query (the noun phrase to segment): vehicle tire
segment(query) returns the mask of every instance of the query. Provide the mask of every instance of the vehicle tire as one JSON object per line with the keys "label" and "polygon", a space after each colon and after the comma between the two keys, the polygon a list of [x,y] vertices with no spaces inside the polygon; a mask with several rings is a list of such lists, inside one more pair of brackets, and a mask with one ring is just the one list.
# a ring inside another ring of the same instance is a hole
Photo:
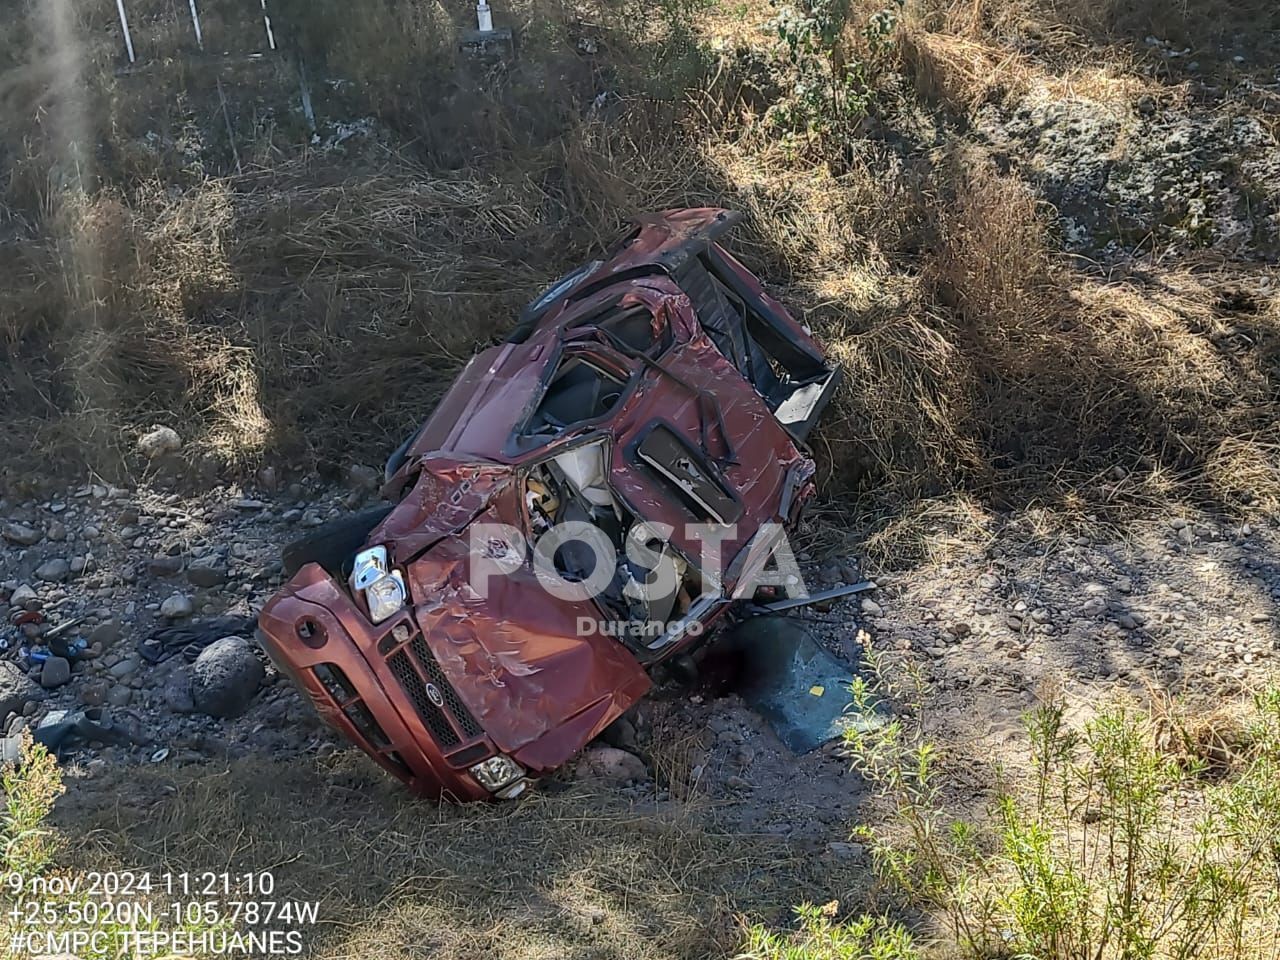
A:
{"label": "vehicle tire", "polygon": [[344,566],[365,542],[369,534],[393,510],[393,505],[384,504],[327,522],[303,537],[287,545],[282,552],[283,573],[286,578],[292,577],[302,566],[312,562],[320,564],[330,574],[341,576]]}
{"label": "vehicle tire", "polygon": [[587,277],[601,265],[602,261],[594,260],[582,265],[559,278],[547,287],[538,297],[524,308],[518,318],[516,325],[506,339],[507,343],[517,344],[524,343],[532,334],[543,317],[552,306],[576,287],[580,281]]}
{"label": "vehicle tire", "polygon": [[421,434],[425,424],[410,433],[407,437],[388,458],[384,466],[384,483],[389,482],[404,463],[406,459],[408,451]]}

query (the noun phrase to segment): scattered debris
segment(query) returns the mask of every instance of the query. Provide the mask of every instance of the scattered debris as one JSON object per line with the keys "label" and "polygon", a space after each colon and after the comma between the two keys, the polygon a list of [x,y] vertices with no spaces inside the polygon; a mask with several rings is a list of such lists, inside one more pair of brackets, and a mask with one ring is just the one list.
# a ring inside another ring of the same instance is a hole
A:
{"label": "scattered debris", "polygon": [[46,715],[33,732],[33,739],[55,753],[69,740],[79,739],[85,742],[97,741],[108,744],[131,745],[146,742],[135,735],[113,724],[104,710],[96,708],[82,711],[56,710]]}

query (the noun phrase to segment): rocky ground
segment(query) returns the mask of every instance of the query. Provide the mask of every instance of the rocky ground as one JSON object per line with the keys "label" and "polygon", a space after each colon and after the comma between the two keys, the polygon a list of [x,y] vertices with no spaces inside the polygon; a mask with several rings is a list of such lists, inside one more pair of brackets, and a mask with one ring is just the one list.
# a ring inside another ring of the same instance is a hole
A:
{"label": "rocky ground", "polygon": [[[6,648],[0,656],[0,707],[6,734],[38,725],[57,711],[90,711],[90,717],[128,735],[132,742],[67,740],[61,753],[70,779],[87,789],[107,765],[216,763],[252,753],[281,759],[350,749],[321,725],[308,705],[253,648],[244,627],[191,663],[180,653],[153,665],[137,647],[159,627],[255,613],[280,583],[279,546],[368,498],[371,474],[356,468],[346,486],[326,486],[316,478],[281,484],[268,470],[255,488],[216,487],[195,495],[169,492],[151,481],[128,489],[89,483],[45,499],[0,503],[0,532],[5,540],[0,590]],[[805,615],[808,626],[836,654],[851,660],[870,642],[897,668],[913,663],[926,684],[921,704],[899,703],[899,709],[921,710],[930,734],[947,742],[954,755],[999,759],[1018,743],[1019,717],[1048,686],[1060,687],[1082,711],[1118,690],[1141,695],[1148,683],[1213,703],[1273,673],[1280,656],[1276,604],[1280,597],[1280,528],[1180,514],[1134,526],[1125,538],[1045,536],[1029,518],[991,518],[985,534],[956,542],[946,561],[881,577],[876,593]],[[843,858],[862,856],[846,835],[862,789],[835,748],[796,758],[739,698],[665,680],[614,742],[631,753],[601,746],[564,776],[602,778],[639,803],[705,798],[739,831],[786,836],[793,844]],[[810,568],[819,585],[848,580],[857,570],[847,561]],[[39,651],[68,645],[70,656],[41,658]]]}
{"label": "rocky ground", "polygon": [[1057,208],[1065,249],[1112,259],[1154,247],[1177,254],[1210,247],[1221,253],[1268,259],[1280,252],[1280,143],[1261,115],[1250,111],[1244,102],[1226,106],[1220,102],[1160,101],[1149,95],[1132,102],[1106,102],[1082,96],[1060,97],[1034,92],[1012,108],[990,105],[978,113],[975,138],[1002,163],[1026,178]]}

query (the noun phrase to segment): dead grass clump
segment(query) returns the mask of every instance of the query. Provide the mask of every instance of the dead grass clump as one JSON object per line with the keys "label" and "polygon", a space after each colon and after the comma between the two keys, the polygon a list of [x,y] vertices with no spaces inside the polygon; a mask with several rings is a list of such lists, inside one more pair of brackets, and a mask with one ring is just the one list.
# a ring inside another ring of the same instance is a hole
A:
{"label": "dead grass clump", "polygon": [[950,161],[955,166],[944,173],[954,197],[938,210],[938,247],[924,274],[936,291],[936,296],[974,330],[992,324],[1009,334],[1011,327],[1032,327],[1042,322],[1045,290],[1050,286],[1047,223],[1038,200],[1028,186],[1019,179],[995,174],[981,158],[957,157]]}
{"label": "dead grass clump", "polygon": [[994,97],[1011,97],[1025,92],[1033,82],[1028,60],[1019,54],[996,47],[984,40],[976,40],[952,34],[910,29],[901,39],[900,48],[904,70],[914,81],[917,91],[927,102],[948,104],[966,113]]}
{"label": "dead grass clump", "polygon": [[1256,744],[1252,726],[1257,713],[1252,704],[1244,700],[1197,709],[1160,688],[1148,687],[1148,694],[1155,744],[1161,751],[1175,759],[1185,770],[1200,770],[1217,778],[1240,769],[1254,753]]}

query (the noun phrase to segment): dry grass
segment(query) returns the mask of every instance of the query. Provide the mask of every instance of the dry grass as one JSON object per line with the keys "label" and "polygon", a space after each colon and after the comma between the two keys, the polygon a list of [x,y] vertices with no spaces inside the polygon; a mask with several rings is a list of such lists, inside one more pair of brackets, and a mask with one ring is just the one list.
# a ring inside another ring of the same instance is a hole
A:
{"label": "dry grass", "polygon": [[[441,10],[424,6],[391,41],[385,12],[339,37],[330,5],[317,6],[295,40],[315,72],[344,78],[338,87],[314,84],[321,114],[347,119],[373,113],[380,135],[332,149],[298,149],[308,135],[284,103],[254,106],[250,91],[294,93],[288,71],[230,78],[225,86],[244,172],[236,175],[225,131],[196,117],[220,117],[211,77],[168,63],[151,65],[145,86],[111,74],[108,41],[81,27],[89,95],[63,110],[53,87],[47,115],[94,118],[107,142],[96,188],[70,192],[50,176],[67,152],[57,130],[14,117],[1,132],[10,151],[9,240],[0,241],[0,259],[12,279],[1,294],[10,377],[0,386],[8,411],[0,430],[12,481],[31,460],[127,471],[133,433],[158,421],[179,427],[196,458],[239,472],[266,458],[322,467],[352,459],[375,460],[421,417],[467,355],[499,335],[537,286],[608,243],[632,212],[677,204],[724,203],[748,214],[735,246],[825,338],[850,376],[816,444],[834,491],[870,492],[891,527],[902,503],[963,490],[986,510],[1030,501],[1061,510],[1085,502],[1126,508],[1173,496],[1231,509],[1280,507],[1275,408],[1280,304],[1258,292],[1265,270],[1230,261],[1136,264],[1105,276],[1061,257],[1049,212],[1017,177],[962,149],[904,151],[888,141],[855,137],[835,151],[819,140],[780,141],[766,108],[785,88],[775,45],[760,36],[768,4],[727,5],[701,24],[721,60],[707,62],[689,46],[674,3],[639,27],[628,12],[540,2],[514,6],[509,14],[532,38],[514,71],[460,74],[441,50]],[[914,3],[901,24],[898,67],[937,100],[935,122],[1024,89],[1129,100],[1148,84],[1121,50],[1101,60],[1085,25],[1041,2],[991,3]],[[922,113],[888,72],[874,108],[888,125]],[[147,48],[186,43],[159,3],[138,14]],[[9,86],[28,90],[48,81],[29,69]],[[188,109],[157,106],[171,88]],[[601,86],[615,93],[602,109],[592,105]],[[1118,468],[1125,482],[1097,483]]]}
{"label": "dry grass", "polygon": [[163,871],[272,871],[277,881],[275,898],[320,902],[320,924],[305,933],[307,957],[555,958],[582,956],[629,959],[724,956],[736,941],[738,912],[782,920],[797,889],[838,890],[817,875],[813,858],[800,856],[781,839],[724,832],[687,804],[633,806],[579,787],[555,796],[543,791],[520,804],[457,808],[412,801],[363,759],[346,753],[316,765],[271,763],[269,777],[250,761],[216,773],[157,773],[72,788],[58,815],[72,843],[67,857],[81,870],[99,868]]}
{"label": "dry grass", "polygon": [[1161,688],[1149,687],[1147,692],[1156,745],[1185,768],[1200,770],[1214,777],[1221,777],[1239,770],[1256,753],[1252,725],[1256,712],[1252,703],[1245,699],[1196,707],[1190,701],[1176,697]]}

